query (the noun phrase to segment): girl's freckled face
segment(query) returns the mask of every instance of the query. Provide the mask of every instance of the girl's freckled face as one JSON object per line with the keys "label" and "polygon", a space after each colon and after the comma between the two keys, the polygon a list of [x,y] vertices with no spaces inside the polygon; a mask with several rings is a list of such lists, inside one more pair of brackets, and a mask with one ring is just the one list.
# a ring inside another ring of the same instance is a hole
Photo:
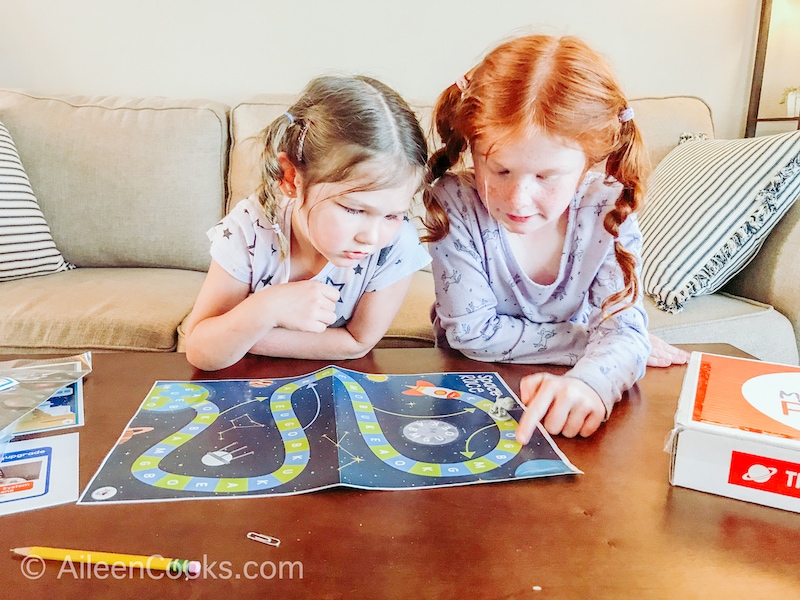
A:
{"label": "girl's freckled face", "polygon": [[477,190],[482,201],[491,215],[511,233],[526,234],[556,222],[567,209],[587,169],[587,160],[583,151],[577,146],[559,138],[538,133],[501,145],[491,145],[479,140],[475,143],[472,150]]}

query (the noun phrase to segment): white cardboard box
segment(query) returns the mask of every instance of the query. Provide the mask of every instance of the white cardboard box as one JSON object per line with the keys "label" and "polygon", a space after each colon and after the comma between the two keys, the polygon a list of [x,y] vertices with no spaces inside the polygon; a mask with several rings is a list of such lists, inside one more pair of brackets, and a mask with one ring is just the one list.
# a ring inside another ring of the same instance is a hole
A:
{"label": "white cardboard box", "polygon": [[673,429],[666,448],[671,454],[670,484],[800,513],[800,367],[703,353],[693,353],[685,375]]}

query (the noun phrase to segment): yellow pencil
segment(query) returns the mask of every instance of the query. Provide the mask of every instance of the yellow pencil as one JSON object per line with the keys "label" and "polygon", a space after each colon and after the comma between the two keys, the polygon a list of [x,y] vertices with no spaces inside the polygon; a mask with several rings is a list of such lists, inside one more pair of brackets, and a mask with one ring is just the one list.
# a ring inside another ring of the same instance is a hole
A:
{"label": "yellow pencil", "polygon": [[69,561],[76,563],[96,564],[101,563],[111,565],[120,564],[130,567],[165,571],[195,575],[200,573],[201,565],[199,561],[164,558],[157,556],[149,556],[90,551],[71,549],[64,549],[34,546],[10,549],[14,554],[22,557],[31,556],[47,560]]}

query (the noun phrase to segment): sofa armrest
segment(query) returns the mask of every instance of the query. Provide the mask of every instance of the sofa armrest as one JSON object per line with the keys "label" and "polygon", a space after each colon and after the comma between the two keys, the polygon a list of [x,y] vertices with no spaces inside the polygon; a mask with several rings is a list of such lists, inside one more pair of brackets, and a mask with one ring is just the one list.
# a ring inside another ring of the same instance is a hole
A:
{"label": "sofa armrest", "polygon": [[800,264],[797,259],[800,254],[800,202],[796,201],[792,207],[775,227],[756,256],[741,273],[736,276],[724,289],[724,291],[771,305],[789,319],[793,327],[800,348]]}

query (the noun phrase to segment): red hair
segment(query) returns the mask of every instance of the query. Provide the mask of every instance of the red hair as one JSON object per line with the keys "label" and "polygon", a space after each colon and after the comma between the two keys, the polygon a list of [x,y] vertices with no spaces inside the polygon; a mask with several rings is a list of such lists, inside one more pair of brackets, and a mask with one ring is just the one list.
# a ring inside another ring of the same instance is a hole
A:
{"label": "red hair", "polygon": [[[584,42],[578,38],[531,35],[510,40],[498,46],[467,74],[460,87],[454,83],[441,94],[434,109],[434,124],[444,145],[430,157],[427,183],[431,184],[457,164],[466,150],[478,141],[489,142],[489,148],[539,131],[577,143],[587,157],[587,166],[605,162],[606,174],[621,184],[623,190],[605,219],[604,227],[616,240],[620,226],[642,203],[648,162],[641,136],[633,120],[622,120],[619,115],[627,108],[627,102],[615,77],[605,61]],[[627,301],[616,313],[632,305],[638,295],[638,282],[635,274],[636,258],[615,241],[615,254],[623,275],[624,288],[604,301],[603,308]],[[428,188],[425,193],[427,241],[438,241],[449,232],[448,216]]]}

